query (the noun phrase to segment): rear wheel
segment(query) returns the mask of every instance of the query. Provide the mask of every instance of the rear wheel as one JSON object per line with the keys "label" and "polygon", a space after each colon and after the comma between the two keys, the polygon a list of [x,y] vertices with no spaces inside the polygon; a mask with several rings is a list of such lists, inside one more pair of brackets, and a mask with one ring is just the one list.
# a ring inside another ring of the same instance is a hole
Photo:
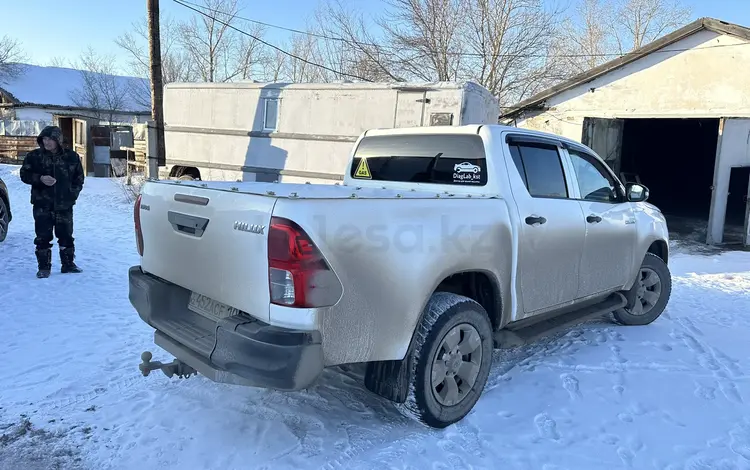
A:
{"label": "rear wheel", "polygon": [[10,217],[10,214],[4,200],[0,196],[0,242],[3,242],[6,238],[8,233]]}
{"label": "rear wheel", "polygon": [[666,307],[671,295],[671,275],[667,264],[659,257],[651,253],[647,253],[640,269],[634,286],[628,291],[624,293],[628,302],[624,308],[617,310],[613,313],[614,320],[618,323],[624,325],[646,325],[651,323],[659,317]]}
{"label": "rear wheel", "polygon": [[455,294],[440,292],[432,295],[417,331],[412,366],[410,393],[406,403],[401,406],[402,411],[431,427],[443,428],[463,419],[476,404],[485,386],[491,366],[493,348],[492,327],[486,311],[476,302],[466,297]]}

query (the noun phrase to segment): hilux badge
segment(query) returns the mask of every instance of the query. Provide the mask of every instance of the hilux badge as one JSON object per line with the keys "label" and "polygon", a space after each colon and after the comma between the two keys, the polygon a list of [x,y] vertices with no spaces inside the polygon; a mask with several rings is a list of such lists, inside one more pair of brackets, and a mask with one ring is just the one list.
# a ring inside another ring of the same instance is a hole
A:
{"label": "hilux badge", "polygon": [[249,224],[245,222],[235,221],[233,226],[234,230],[252,233],[257,234],[264,234],[265,225],[253,224]]}

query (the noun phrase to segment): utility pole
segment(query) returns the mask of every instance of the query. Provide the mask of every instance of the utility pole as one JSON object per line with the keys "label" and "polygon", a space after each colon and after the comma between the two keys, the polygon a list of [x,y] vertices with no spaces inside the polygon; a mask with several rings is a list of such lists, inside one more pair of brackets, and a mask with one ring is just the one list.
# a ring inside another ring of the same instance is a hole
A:
{"label": "utility pole", "polygon": [[158,178],[158,167],[165,165],[164,119],[163,108],[163,89],[160,38],[160,17],[159,0],[146,0],[148,16],[148,28],[150,55],[150,88],[151,92],[153,132],[150,128],[149,133],[155,137],[155,145],[149,146],[156,149],[155,155],[149,151],[148,168],[148,176],[152,178]]}

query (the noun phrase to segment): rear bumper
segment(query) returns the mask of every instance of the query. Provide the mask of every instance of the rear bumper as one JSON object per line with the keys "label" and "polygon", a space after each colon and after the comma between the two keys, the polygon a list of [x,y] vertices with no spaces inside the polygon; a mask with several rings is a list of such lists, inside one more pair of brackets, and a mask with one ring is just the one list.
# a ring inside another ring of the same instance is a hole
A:
{"label": "rear bumper", "polygon": [[323,356],[320,332],[314,331],[298,331],[271,326],[245,315],[238,315],[215,322],[187,309],[190,292],[183,288],[143,272],[139,265],[129,269],[129,298],[142,320],[155,329],[155,343],[178,359],[214,381],[282,390],[297,390],[306,388],[313,384],[323,370]]}

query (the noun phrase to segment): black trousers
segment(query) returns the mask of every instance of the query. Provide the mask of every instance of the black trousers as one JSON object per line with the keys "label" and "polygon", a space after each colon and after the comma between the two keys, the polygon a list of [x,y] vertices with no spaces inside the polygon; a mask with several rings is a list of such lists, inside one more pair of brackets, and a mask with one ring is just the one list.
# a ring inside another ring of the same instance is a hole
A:
{"label": "black trousers", "polygon": [[61,210],[56,210],[38,206],[34,206],[33,213],[36,237],[34,241],[37,250],[52,249],[53,233],[57,238],[59,248],[74,248],[73,227],[73,209]]}

